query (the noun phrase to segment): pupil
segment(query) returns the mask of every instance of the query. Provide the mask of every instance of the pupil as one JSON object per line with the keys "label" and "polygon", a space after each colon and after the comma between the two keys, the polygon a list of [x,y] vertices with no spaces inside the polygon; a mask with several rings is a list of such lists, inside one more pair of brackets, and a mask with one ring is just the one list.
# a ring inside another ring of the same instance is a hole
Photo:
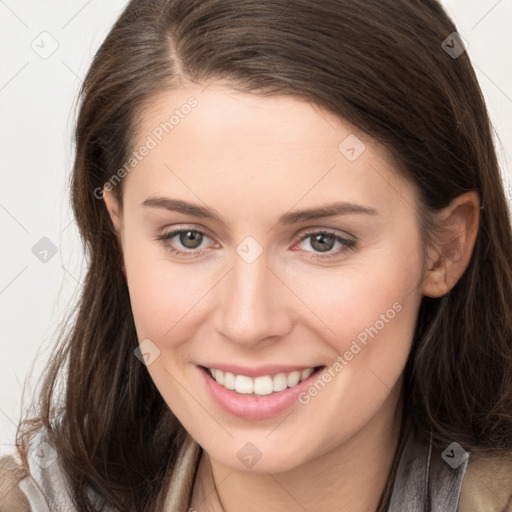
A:
{"label": "pupil", "polygon": [[[333,248],[334,239],[333,235],[325,234],[319,234],[313,238],[312,242],[312,246],[316,249],[322,252],[330,251],[329,250]],[[327,239],[331,242],[326,243],[326,239]],[[317,246],[314,245],[318,243],[319,245]]]}
{"label": "pupil", "polygon": [[[199,245],[200,245],[201,240],[200,239],[200,233],[193,231],[189,231],[187,232],[182,234],[180,242],[186,247],[189,248],[195,248]],[[199,237],[199,243],[196,242]],[[191,246],[190,242],[192,242]]]}

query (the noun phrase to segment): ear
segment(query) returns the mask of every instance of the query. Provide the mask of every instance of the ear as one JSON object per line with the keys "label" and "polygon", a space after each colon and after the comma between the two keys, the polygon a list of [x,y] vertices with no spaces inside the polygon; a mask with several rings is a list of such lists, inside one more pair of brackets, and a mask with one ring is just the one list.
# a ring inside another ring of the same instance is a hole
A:
{"label": "ear", "polygon": [[111,190],[107,190],[103,189],[103,198],[105,202],[106,207],[112,221],[114,228],[118,235],[120,235],[121,229],[121,221],[120,210],[118,201]]}
{"label": "ear", "polygon": [[479,198],[477,192],[471,191],[454,198],[451,203],[436,215],[438,224],[441,229],[439,235],[427,252],[427,268],[423,283],[423,294],[428,297],[437,298],[446,294],[455,286],[469,264],[478,232],[480,207]]}
{"label": "ear", "polygon": [[122,232],[121,209],[118,201],[112,192],[112,191],[103,189],[103,199],[110,217],[113,224],[117,241],[118,250],[119,250],[122,263],[122,271],[126,280],[126,269],[124,259],[122,244]]}

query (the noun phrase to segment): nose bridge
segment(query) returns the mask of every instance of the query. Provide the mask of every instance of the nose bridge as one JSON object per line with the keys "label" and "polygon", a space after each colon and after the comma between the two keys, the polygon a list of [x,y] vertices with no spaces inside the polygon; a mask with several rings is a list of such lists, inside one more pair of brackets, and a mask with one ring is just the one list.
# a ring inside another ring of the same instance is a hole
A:
{"label": "nose bridge", "polygon": [[263,252],[253,260],[246,258],[242,250],[244,246],[241,243],[233,262],[233,267],[221,289],[220,308],[217,327],[218,331],[235,343],[255,344],[262,340],[274,336],[280,336],[287,332],[290,326],[290,320],[282,303],[279,305],[279,281],[268,267],[269,263],[266,253]]}

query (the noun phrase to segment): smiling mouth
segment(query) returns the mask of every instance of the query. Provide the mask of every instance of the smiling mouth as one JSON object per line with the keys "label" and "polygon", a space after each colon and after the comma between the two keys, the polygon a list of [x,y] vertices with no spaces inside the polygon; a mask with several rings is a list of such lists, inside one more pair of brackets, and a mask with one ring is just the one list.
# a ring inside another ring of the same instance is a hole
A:
{"label": "smiling mouth", "polygon": [[258,396],[263,396],[273,394],[295,386],[301,383],[315,374],[322,370],[326,366],[311,367],[301,371],[297,370],[289,372],[281,372],[274,375],[266,375],[253,378],[245,375],[237,375],[233,373],[223,371],[218,369],[201,366],[202,370],[206,372],[208,376],[214,380],[220,385],[225,388],[240,394]]}

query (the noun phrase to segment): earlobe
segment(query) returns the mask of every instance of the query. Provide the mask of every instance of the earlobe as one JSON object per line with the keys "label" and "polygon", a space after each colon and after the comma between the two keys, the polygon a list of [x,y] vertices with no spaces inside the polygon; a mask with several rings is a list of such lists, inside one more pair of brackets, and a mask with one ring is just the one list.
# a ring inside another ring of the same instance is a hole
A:
{"label": "earlobe", "polygon": [[429,248],[427,256],[427,269],[423,284],[423,295],[434,298],[443,296],[453,288],[461,277],[469,264],[476,240],[478,231],[479,221],[480,201],[477,193],[473,191],[458,196],[445,208],[438,213],[436,221],[440,227],[440,231],[433,245]]}

